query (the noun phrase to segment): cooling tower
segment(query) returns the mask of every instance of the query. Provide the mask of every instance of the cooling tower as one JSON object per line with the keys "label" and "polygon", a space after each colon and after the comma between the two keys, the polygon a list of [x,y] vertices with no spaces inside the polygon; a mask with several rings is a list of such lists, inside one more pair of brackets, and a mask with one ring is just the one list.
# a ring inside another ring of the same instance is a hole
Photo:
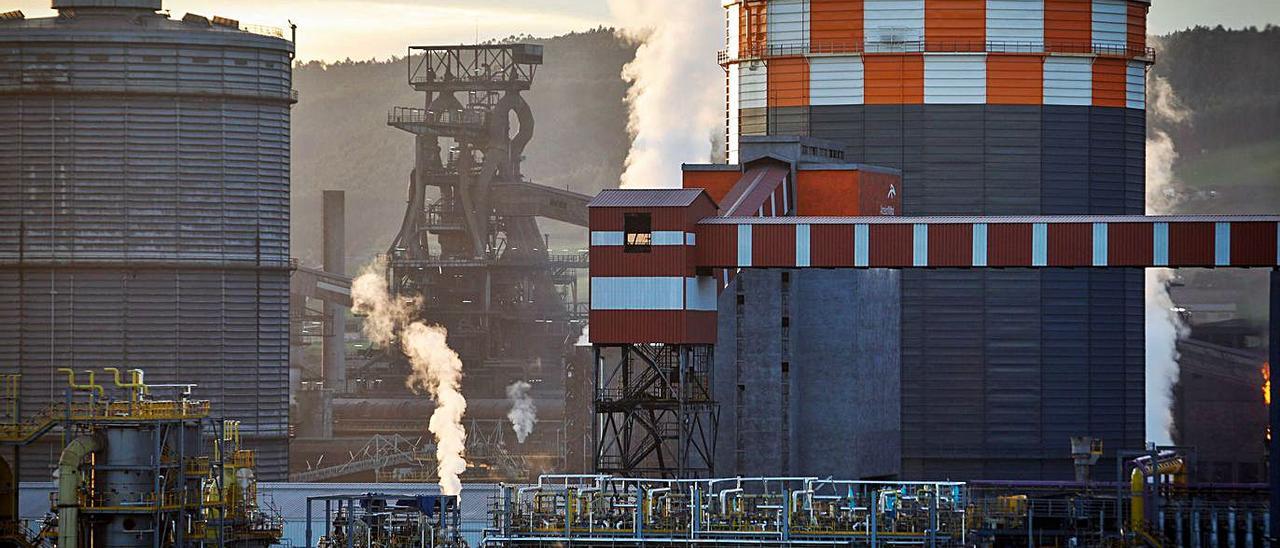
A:
{"label": "cooling tower", "polygon": [[[905,215],[1144,214],[1145,72],[1153,57],[1145,42],[1147,1],[1123,0],[742,0],[725,2],[727,121],[730,163],[737,163],[739,137],[757,135],[805,135],[844,143],[847,161],[902,169]],[[1082,434],[1103,439],[1109,456],[1117,449],[1141,449],[1144,439],[1144,282],[1141,270],[1011,270],[903,272],[901,334],[903,476],[910,478],[1069,479],[1068,438]]]}

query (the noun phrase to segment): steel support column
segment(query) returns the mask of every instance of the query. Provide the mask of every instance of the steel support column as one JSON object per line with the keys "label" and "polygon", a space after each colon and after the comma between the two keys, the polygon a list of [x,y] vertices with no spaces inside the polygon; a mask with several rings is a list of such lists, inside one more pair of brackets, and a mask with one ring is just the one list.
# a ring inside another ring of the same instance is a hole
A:
{"label": "steel support column", "polygon": [[595,472],[634,477],[690,478],[712,475],[718,417],[718,406],[711,394],[712,345],[655,345],[645,344],[609,347],[595,346],[595,391],[593,402],[595,417]]}
{"label": "steel support column", "polygon": [[[1269,513],[1269,527],[1268,536],[1273,547],[1280,541],[1280,535],[1276,528],[1280,525],[1280,446],[1277,441],[1277,433],[1280,433],[1280,404],[1277,399],[1276,382],[1269,385],[1269,399],[1274,403],[1268,407],[1269,417],[1269,431],[1268,435],[1270,500]],[[1280,269],[1273,269],[1270,274],[1269,342],[1268,354],[1270,367],[1274,370],[1280,362]]]}

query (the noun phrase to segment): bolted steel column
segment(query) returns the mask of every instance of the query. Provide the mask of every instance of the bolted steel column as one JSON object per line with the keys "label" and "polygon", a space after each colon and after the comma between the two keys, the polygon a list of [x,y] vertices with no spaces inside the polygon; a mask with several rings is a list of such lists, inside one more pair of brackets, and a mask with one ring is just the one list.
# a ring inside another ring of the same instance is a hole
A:
{"label": "bolted steel column", "polygon": [[[325,389],[340,392],[346,392],[345,333],[347,310],[337,303],[326,302],[324,307],[327,324],[322,341],[322,367]],[[345,253],[345,191],[325,190],[323,194],[323,267],[326,272],[342,276],[346,276]]]}
{"label": "bolted steel column", "polygon": [[[1267,536],[1274,547],[1280,540],[1280,534],[1275,530],[1280,522],[1280,444],[1276,443],[1280,432],[1280,400],[1276,400],[1277,394],[1276,383],[1271,383],[1269,390],[1269,397],[1273,403],[1268,409],[1270,434],[1269,445],[1269,465],[1268,469],[1270,490],[1270,504]],[[1280,269],[1273,269],[1270,274],[1269,345],[1268,354],[1270,367],[1275,368],[1280,364]]]}

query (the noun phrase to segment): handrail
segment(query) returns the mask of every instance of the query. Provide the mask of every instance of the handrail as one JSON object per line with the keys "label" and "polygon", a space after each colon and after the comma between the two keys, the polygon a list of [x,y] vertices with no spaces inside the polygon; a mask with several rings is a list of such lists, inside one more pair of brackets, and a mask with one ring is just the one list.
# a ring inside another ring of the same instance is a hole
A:
{"label": "handrail", "polygon": [[865,41],[846,40],[795,40],[778,42],[757,42],[748,44],[741,49],[737,57],[731,57],[727,49],[717,52],[717,62],[723,66],[744,61],[781,57],[833,54],[894,53],[977,53],[1076,54],[1123,57],[1155,61],[1156,52],[1154,48],[1109,42],[1030,41],[978,40],[971,41],[941,40]]}

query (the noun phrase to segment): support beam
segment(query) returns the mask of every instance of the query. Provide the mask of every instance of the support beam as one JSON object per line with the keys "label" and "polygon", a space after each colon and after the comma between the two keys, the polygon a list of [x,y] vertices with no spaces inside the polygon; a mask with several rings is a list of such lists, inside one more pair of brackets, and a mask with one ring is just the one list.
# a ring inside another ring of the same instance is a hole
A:
{"label": "support beam", "polygon": [[[1280,539],[1280,501],[1280,444],[1277,440],[1277,433],[1280,433],[1280,403],[1277,399],[1277,383],[1273,382],[1269,384],[1269,399],[1272,403],[1269,407],[1269,468],[1270,500],[1268,525],[1269,525],[1268,537],[1272,546],[1276,546]],[[1280,362],[1280,269],[1272,269],[1270,276],[1269,339],[1269,363],[1273,372]]]}

